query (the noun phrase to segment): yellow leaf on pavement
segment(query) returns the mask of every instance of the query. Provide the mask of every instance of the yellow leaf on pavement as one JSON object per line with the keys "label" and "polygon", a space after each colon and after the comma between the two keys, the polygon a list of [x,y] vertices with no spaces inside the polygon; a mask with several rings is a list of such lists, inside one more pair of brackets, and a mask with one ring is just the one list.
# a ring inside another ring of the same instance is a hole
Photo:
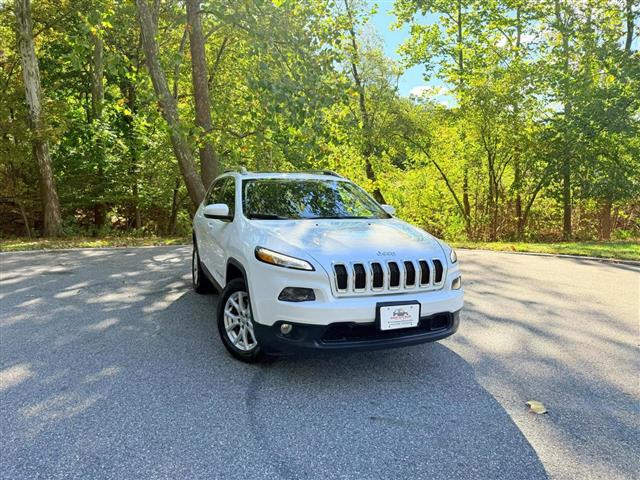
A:
{"label": "yellow leaf on pavement", "polygon": [[545,408],[544,404],[536,400],[531,400],[527,402],[526,403],[530,410],[528,411],[538,414],[543,414],[547,413],[547,409]]}

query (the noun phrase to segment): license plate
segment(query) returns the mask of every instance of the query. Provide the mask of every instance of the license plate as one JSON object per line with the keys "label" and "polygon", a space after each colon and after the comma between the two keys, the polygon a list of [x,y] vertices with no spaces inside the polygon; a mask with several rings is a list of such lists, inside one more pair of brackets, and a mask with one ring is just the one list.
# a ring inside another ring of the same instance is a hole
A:
{"label": "license plate", "polygon": [[415,327],[419,324],[420,316],[420,304],[417,302],[413,303],[406,303],[390,305],[379,305],[378,310],[379,324],[380,330],[390,330]]}

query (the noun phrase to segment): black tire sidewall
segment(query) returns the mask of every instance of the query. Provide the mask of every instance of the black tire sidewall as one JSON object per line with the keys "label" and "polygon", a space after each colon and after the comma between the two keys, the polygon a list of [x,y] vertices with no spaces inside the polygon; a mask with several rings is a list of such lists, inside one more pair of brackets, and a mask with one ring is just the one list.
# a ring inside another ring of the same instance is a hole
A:
{"label": "black tire sidewall", "polygon": [[[196,283],[196,279],[194,274],[194,270],[196,269],[200,269],[199,263],[198,265],[194,265],[196,261],[195,257],[198,255],[197,248],[198,247],[194,244],[192,252],[191,272],[192,274],[192,283],[194,290],[198,291],[201,279],[200,275],[200,271],[196,272],[198,273],[198,280]],[[198,258],[198,264],[199,262],[199,256]]]}
{"label": "black tire sidewall", "polygon": [[[199,294],[203,294],[210,293],[213,289],[213,285],[210,281],[205,275],[204,270],[202,266],[197,245],[194,240],[192,255],[191,265],[192,281],[192,285],[195,292]],[[198,280],[196,284],[194,274],[194,268],[197,269],[198,276]],[[194,261],[197,254],[197,262]]]}
{"label": "black tire sidewall", "polygon": [[248,352],[240,350],[232,344],[227,335],[224,324],[224,308],[229,297],[234,293],[240,291],[246,292],[249,297],[249,305],[251,309],[251,299],[244,279],[234,279],[225,286],[220,296],[217,311],[217,324],[220,337],[227,351],[234,357],[242,361],[249,363],[253,363],[258,361],[263,357],[263,353],[259,344],[252,350]]}

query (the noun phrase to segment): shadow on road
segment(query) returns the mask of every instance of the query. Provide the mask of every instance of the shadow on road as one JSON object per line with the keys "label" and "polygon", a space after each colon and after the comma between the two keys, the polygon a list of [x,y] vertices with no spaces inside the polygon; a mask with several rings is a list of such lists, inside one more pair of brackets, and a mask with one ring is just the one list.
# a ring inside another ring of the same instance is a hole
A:
{"label": "shadow on road", "polygon": [[[640,447],[640,406],[637,380],[640,364],[637,347],[640,267],[581,259],[463,252],[461,263],[466,284],[465,321],[458,335],[444,342],[472,365],[478,382],[499,400],[533,446],[552,476],[559,478],[633,478],[640,469],[637,452]],[[550,413],[542,417],[525,414],[520,405],[528,399],[543,400]]]}
{"label": "shadow on road", "polygon": [[7,478],[54,476],[85,478],[546,478],[546,473],[532,447],[500,404],[477,382],[472,368],[457,354],[441,343],[390,351],[318,357],[282,358],[270,365],[248,366],[230,359],[218,339],[213,319],[216,296],[197,296],[189,289],[189,252],[188,248],[69,252],[43,255],[3,256],[0,295],[0,394],[0,433],[4,441],[0,469]]}

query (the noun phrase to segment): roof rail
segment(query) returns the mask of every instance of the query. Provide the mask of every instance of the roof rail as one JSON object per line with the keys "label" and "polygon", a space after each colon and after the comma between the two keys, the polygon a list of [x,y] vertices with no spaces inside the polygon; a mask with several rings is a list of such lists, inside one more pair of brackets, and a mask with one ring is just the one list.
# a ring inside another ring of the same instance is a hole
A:
{"label": "roof rail", "polygon": [[341,178],[342,176],[335,172],[327,169],[322,169],[318,170],[305,170],[297,172],[298,173],[304,173],[321,175],[325,175],[339,177]]}
{"label": "roof rail", "polygon": [[225,173],[239,173],[243,175],[244,175],[248,174],[248,170],[243,166],[238,168],[232,168],[226,169],[222,172]]}

